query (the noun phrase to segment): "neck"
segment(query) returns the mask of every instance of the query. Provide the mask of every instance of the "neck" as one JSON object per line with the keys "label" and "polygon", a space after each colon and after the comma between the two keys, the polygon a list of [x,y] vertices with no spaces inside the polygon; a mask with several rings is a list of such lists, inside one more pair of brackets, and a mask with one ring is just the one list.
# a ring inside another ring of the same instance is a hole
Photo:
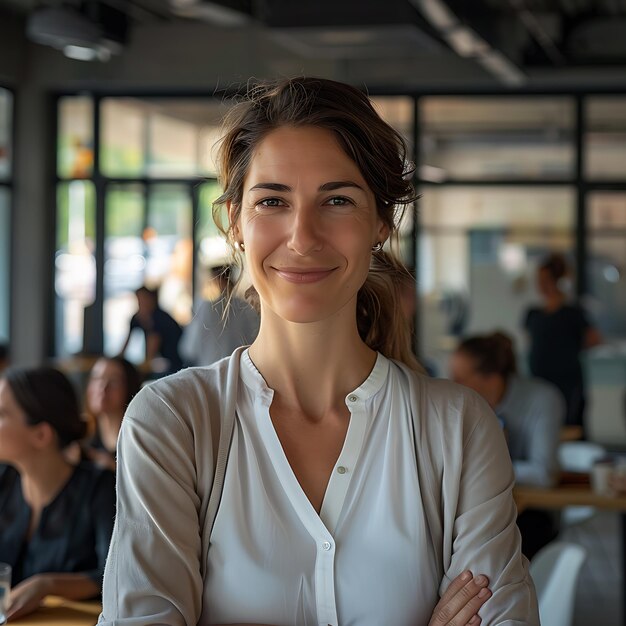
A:
{"label": "neck", "polygon": [[31,458],[16,464],[21,477],[22,492],[25,500],[31,508],[39,510],[50,503],[69,479],[74,469],[72,465],[66,461],[60,449],[44,451],[39,451]]}
{"label": "neck", "polygon": [[492,409],[495,409],[502,401],[506,393],[507,387],[507,380],[503,377],[498,376],[498,377],[494,382],[491,388],[485,395],[485,398]]}
{"label": "neck", "polygon": [[565,300],[564,294],[558,291],[557,292],[550,294],[545,297],[545,307],[548,311],[552,311],[557,310],[562,307]]}
{"label": "neck", "polygon": [[97,419],[99,436],[106,449],[110,452],[115,451],[118,436],[123,418],[123,413],[111,412],[100,414]]}
{"label": "neck", "polygon": [[249,352],[251,358],[274,393],[274,402],[303,413],[312,419],[320,419],[330,411],[345,407],[345,396],[361,384],[369,375],[376,361],[376,353],[361,340],[356,326],[355,303],[352,302],[328,320],[310,323],[292,323],[279,317],[265,307],[262,312],[260,332]]}

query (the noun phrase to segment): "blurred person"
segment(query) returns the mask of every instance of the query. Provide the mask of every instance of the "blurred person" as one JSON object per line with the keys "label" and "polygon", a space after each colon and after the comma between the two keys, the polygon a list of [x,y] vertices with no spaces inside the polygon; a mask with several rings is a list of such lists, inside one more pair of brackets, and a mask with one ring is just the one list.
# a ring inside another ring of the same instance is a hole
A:
{"label": "blurred person", "polygon": [[[555,485],[559,475],[557,451],[565,413],[564,401],[555,387],[541,380],[522,377],[517,374],[516,359],[511,339],[503,333],[496,332],[490,335],[469,337],[459,344],[450,360],[450,372],[453,380],[476,391],[487,401],[498,417],[504,429],[515,474],[516,483],[522,485],[548,487]],[[542,547],[555,537],[558,529],[553,514],[544,511],[528,510],[519,515],[518,524],[522,533],[522,551],[529,559]]]}
{"label": "blurred person", "polygon": [[182,361],[179,352],[179,343],[182,333],[182,329],[172,316],[159,307],[158,300],[158,291],[143,286],[135,291],[138,309],[131,319],[128,334],[119,356],[123,356],[128,346],[132,332],[138,328],[145,334],[145,358],[142,368],[151,370],[155,359],[160,356],[167,361],[167,366],[164,371],[157,372],[163,375],[177,371],[182,367]]}
{"label": "blurred person", "polygon": [[563,281],[568,274],[568,268],[564,257],[560,254],[550,254],[540,265],[537,271],[537,287],[543,301],[541,307],[533,307],[526,313],[524,325],[530,339],[529,354],[529,369],[533,376],[544,379],[557,387],[563,395],[566,405],[566,424],[580,426],[584,431],[585,387],[583,372],[580,357],[583,350],[599,345],[603,341],[599,332],[591,324],[584,309],[578,304],[567,302],[567,298],[562,288]]}
{"label": "blurred person", "polygon": [[118,357],[100,357],[92,368],[87,385],[86,394],[86,403],[87,413],[93,418],[95,425],[95,432],[92,437],[81,445],[84,456],[99,466],[113,470],[116,468],[116,445],[124,414],[129,403],[139,390],[141,386],[141,377],[134,365],[125,359]]}
{"label": "blurred person", "polygon": [[12,566],[12,587],[8,618],[16,619],[35,610],[46,595],[55,595],[75,600],[97,597],[100,591],[104,565],[112,531],[115,511],[114,474],[88,463],[72,466],[63,455],[64,448],[85,435],[86,423],[81,419],[77,397],[69,380],[60,372],[51,368],[42,367],[33,369],[10,368],[0,375],[0,560]]}
{"label": "blurred person", "polygon": [[233,294],[233,285],[231,275],[233,270],[232,266],[220,266],[212,269],[212,275],[219,288],[219,296],[214,300],[204,300],[200,302],[197,313],[183,332],[180,347],[180,351],[185,361],[192,365],[209,365],[231,354],[238,347],[252,344],[259,331],[259,317],[255,310],[247,303]]}
{"label": "blurred person", "polygon": [[407,270],[383,244],[397,235],[403,208],[415,201],[406,146],[400,134],[381,119],[366,95],[354,87],[324,79],[303,77],[253,85],[247,98],[230,110],[218,159],[224,192],[212,208],[229,245],[253,282],[250,294],[261,309],[259,333],[252,345],[208,367],[189,368],[145,387],[131,402],[123,423],[119,441],[117,518],[104,578],[101,626],[264,624],[453,625],[539,624],[537,603],[515,523],[512,466],[497,420],[482,398],[455,383],[425,377],[410,348],[408,324],[398,305],[398,283]]}

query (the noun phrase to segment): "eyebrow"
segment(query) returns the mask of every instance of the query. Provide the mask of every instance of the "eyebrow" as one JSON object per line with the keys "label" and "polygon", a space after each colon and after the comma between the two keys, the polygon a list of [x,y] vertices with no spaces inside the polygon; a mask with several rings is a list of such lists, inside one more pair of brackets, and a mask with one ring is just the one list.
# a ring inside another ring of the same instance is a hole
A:
{"label": "eyebrow", "polygon": [[[322,192],[327,191],[332,191],[343,188],[356,188],[362,191],[364,191],[362,186],[352,181],[333,181],[331,182],[325,183],[318,188],[318,191]],[[292,188],[285,184],[266,182],[268,183],[260,183],[251,187],[249,191],[260,190],[270,190],[280,192],[291,192]]]}

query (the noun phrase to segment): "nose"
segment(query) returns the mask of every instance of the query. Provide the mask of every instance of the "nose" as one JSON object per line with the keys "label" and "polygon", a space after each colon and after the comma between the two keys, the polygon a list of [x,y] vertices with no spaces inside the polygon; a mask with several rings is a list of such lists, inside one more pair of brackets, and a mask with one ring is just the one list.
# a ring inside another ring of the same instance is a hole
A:
{"label": "nose", "polygon": [[295,209],[292,214],[291,223],[291,230],[288,242],[288,248],[300,256],[307,256],[316,251],[320,250],[322,247],[321,229],[317,212],[314,207],[303,206]]}

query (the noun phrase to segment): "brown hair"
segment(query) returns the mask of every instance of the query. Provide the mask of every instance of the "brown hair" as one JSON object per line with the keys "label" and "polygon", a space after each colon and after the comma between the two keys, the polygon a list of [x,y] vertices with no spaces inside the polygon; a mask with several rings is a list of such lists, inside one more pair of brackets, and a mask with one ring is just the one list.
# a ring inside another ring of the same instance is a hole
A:
{"label": "brown hair", "polygon": [[[232,226],[237,221],[241,207],[244,180],[250,166],[255,147],[271,132],[280,127],[314,126],[332,132],[347,156],[355,162],[375,197],[378,216],[389,228],[393,238],[397,237],[398,224],[406,207],[414,202],[416,198],[410,179],[415,167],[407,161],[407,149],[403,138],[377,114],[367,96],[354,87],[327,79],[300,77],[278,81],[263,82],[249,89],[244,99],[233,107],[224,120],[224,134],[218,154],[219,178],[225,192],[213,203],[213,213],[216,224],[227,237],[237,264],[242,262],[234,249]],[[357,324],[361,337],[371,348],[422,371],[412,352],[409,325],[398,305],[398,286],[408,270],[391,252],[381,250],[372,254],[369,274],[357,297]],[[223,225],[223,207],[228,201],[234,209],[230,225]],[[252,287],[246,294],[248,301],[259,311],[258,295]]]}
{"label": "brown hair", "polygon": [[78,399],[74,389],[67,377],[58,370],[48,367],[41,367],[29,369],[13,367],[6,370],[0,377],[6,381],[16,401],[26,415],[26,420],[29,425],[35,425],[44,422],[49,423],[56,432],[60,448],[64,448],[72,442],[83,438],[87,431],[87,424],[81,417]]}
{"label": "brown hair", "polygon": [[567,263],[564,256],[558,253],[552,253],[543,260],[538,268],[541,270],[547,271],[552,279],[556,283],[564,277],[565,277],[568,271]]}
{"label": "brown hair", "polygon": [[482,374],[498,374],[506,379],[517,371],[516,361],[512,339],[504,333],[499,332],[488,335],[470,337],[461,342],[457,348],[456,352],[465,354],[474,360],[477,371]]}

